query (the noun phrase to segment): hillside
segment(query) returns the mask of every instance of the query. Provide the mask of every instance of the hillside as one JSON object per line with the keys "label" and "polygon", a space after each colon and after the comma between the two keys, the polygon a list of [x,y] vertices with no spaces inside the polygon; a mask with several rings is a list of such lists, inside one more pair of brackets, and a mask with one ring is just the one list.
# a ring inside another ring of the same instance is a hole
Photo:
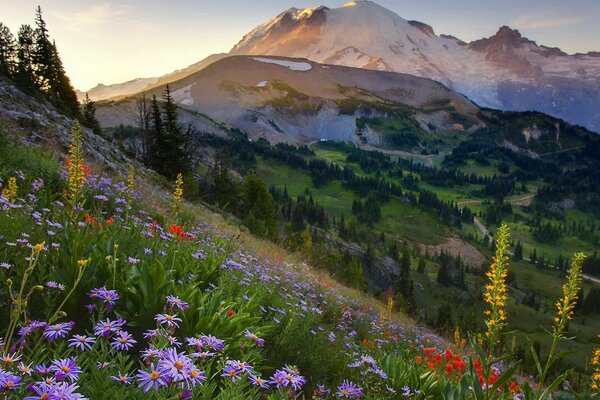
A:
{"label": "hillside", "polygon": [[[211,197],[211,175],[227,182],[229,172],[212,165],[196,165],[198,176],[188,175],[170,196],[157,175],[138,165],[132,174],[130,159],[120,151],[119,141],[84,131],[77,145],[77,128],[68,133],[73,123],[43,101],[24,94],[3,80],[0,101],[0,171],[3,183],[0,234],[6,241],[0,249],[2,278],[23,284],[19,293],[0,292],[17,313],[4,309],[2,318],[9,321],[5,342],[23,345],[3,357],[2,388],[22,397],[29,391],[55,396],[66,390],[78,398],[144,398],[151,389],[160,398],[171,396],[243,399],[328,397],[377,399],[403,397],[441,399],[445,393],[497,383],[493,399],[510,399],[529,384],[512,370],[489,370],[488,360],[476,341],[469,341],[476,354],[465,350],[466,333],[484,330],[476,316],[486,305],[473,301],[481,291],[483,270],[459,262],[460,257],[437,254],[424,255],[411,238],[430,236],[432,227],[442,236],[470,224],[467,212],[396,180],[414,174],[428,184],[426,169],[340,143],[322,141],[310,147],[272,146],[263,140],[252,141],[218,121],[227,137],[201,134],[194,140],[214,149],[214,164],[223,156],[244,176],[242,181],[233,180],[220,214],[258,192],[266,193],[278,205],[291,204],[297,193],[297,204],[291,208],[280,207],[279,232],[291,232],[287,246],[300,237],[299,253],[292,255],[272,244],[249,235],[241,226],[258,229],[248,218],[225,220],[195,203],[181,202],[181,189],[192,201]],[[472,114],[488,122],[464,137],[467,154],[473,142],[481,140],[511,139],[534,152],[556,147],[578,151],[593,138],[587,131],[559,124],[560,137],[549,135],[546,115],[508,115],[486,110]],[[547,350],[550,343],[531,324],[551,325],[552,315],[525,304],[519,291],[543,289],[536,301],[554,299],[562,277],[516,263],[519,286],[511,287],[510,326],[529,321],[514,337],[519,337],[518,358],[523,350],[523,334],[535,339],[539,348]],[[330,279],[318,258],[323,255],[335,278],[369,291],[386,281],[374,278],[374,267],[389,248],[392,267],[385,278],[396,282],[397,293],[379,293],[387,305]],[[401,222],[394,227],[404,227],[403,241],[384,235],[400,213],[392,207],[379,228],[371,229],[379,203],[387,202],[413,215],[414,228]],[[573,320],[568,331],[587,341],[561,343],[561,349],[571,345],[588,352],[598,321],[588,314],[587,321]],[[39,384],[12,364],[12,360],[50,364],[49,373],[66,382]],[[399,307],[449,333],[461,320],[452,349],[445,341],[393,310]],[[340,229],[326,230],[334,207],[350,207],[347,226],[337,213]],[[324,215],[311,196],[330,185],[332,199]],[[359,238],[371,241],[383,231],[378,246],[363,251]],[[288,173],[289,194],[270,173]],[[285,68],[307,69],[308,61],[285,60]],[[522,144],[511,128],[533,129]],[[247,169],[253,167],[272,184],[271,191]],[[299,175],[309,179],[309,192],[296,185]],[[430,100],[416,97],[409,106],[422,108]],[[300,255],[323,270],[313,270],[297,260]],[[476,112],[461,95],[454,104]],[[416,81],[428,84],[434,94],[444,87],[430,81]],[[584,370],[579,356],[565,361]],[[470,303],[471,309],[453,310],[450,305]],[[532,371],[523,356],[522,374]],[[481,252],[487,253],[486,244],[475,241]],[[70,163],[59,162],[68,150]],[[404,176],[393,164],[412,172]],[[339,250],[344,246],[355,248],[354,253]],[[87,157],[79,163],[79,148]],[[308,214],[298,214],[302,202]],[[334,197],[347,196],[345,205]],[[439,280],[445,269],[448,281]]]}
{"label": "hillside", "polygon": [[[183,111],[182,121],[197,124],[199,129],[215,133],[218,128],[206,126],[211,122],[217,121],[246,132],[254,139],[264,137],[271,141],[285,141],[298,143],[321,139],[339,140],[385,147],[394,147],[385,131],[374,126],[361,126],[360,118],[393,117],[404,123],[398,125],[396,135],[401,136],[412,128],[412,144],[403,147],[426,147],[425,141],[433,138],[436,129],[461,133],[476,129],[479,123],[475,115],[478,108],[462,95],[456,94],[437,82],[409,75],[319,64],[305,60],[274,57],[257,57],[235,56],[222,59],[200,71],[170,85],[175,100]],[[103,126],[110,127],[131,123],[135,111],[136,97],[99,104],[97,115]],[[144,93],[146,97],[163,94],[164,85]]]}

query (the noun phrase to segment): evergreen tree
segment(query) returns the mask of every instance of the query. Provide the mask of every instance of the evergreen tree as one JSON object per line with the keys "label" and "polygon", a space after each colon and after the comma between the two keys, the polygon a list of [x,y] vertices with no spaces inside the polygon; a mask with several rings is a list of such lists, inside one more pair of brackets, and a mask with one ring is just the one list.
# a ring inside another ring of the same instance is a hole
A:
{"label": "evergreen tree", "polygon": [[514,259],[515,261],[519,261],[523,259],[523,247],[520,241],[518,241],[515,247],[514,252]]}
{"label": "evergreen tree", "polygon": [[52,61],[53,65],[51,69],[53,72],[50,82],[49,94],[50,100],[54,103],[56,107],[67,115],[73,118],[80,117],[80,106],[74,89],[65,71],[56,46],[53,42],[51,45],[52,57]]}
{"label": "evergreen tree", "polygon": [[410,272],[411,270],[411,262],[409,253],[407,247],[405,246],[402,252],[402,256],[400,260],[400,271],[397,286],[397,293],[401,295],[404,303],[403,305],[406,312],[413,313],[415,308],[415,303],[413,287],[413,283]]}
{"label": "evergreen tree", "polygon": [[7,77],[12,77],[15,72],[16,66],[16,53],[17,49],[15,39],[8,27],[0,23],[0,75],[3,75]]}
{"label": "evergreen tree", "polygon": [[35,23],[36,27],[34,33],[34,50],[32,54],[32,62],[36,75],[37,81],[37,85],[42,91],[47,92],[53,89],[52,85],[57,83],[58,79],[58,74],[56,60],[57,55],[54,46],[50,41],[46,24],[42,16],[41,6],[38,6],[35,14]]}
{"label": "evergreen tree", "polygon": [[16,66],[15,79],[22,89],[30,93],[31,93],[37,89],[36,80],[33,66],[32,57],[34,50],[34,32],[30,25],[23,25],[19,28],[17,43],[17,57],[18,61]]}
{"label": "evergreen tree", "polygon": [[244,222],[249,229],[258,236],[262,237],[266,237],[274,240],[278,238],[278,227],[277,208],[273,198],[269,191],[263,179],[255,175],[254,171],[250,170],[244,181],[242,188],[242,206],[241,213],[244,217]]}
{"label": "evergreen tree", "polygon": [[156,96],[152,97],[151,109],[153,128],[151,133],[152,139],[150,143],[152,149],[150,163],[154,169],[168,178],[174,178],[178,173],[189,171],[191,162],[187,135],[183,133],[182,128],[178,122],[178,118],[177,107],[171,94],[169,85],[167,85],[163,96],[162,109],[161,113]]}
{"label": "evergreen tree", "polygon": [[96,111],[95,104],[94,102],[90,100],[87,92],[83,106],[83,124],[89,128],[93,130],[94,133],[98,135],[102,133],[100,125],[95,115]]}

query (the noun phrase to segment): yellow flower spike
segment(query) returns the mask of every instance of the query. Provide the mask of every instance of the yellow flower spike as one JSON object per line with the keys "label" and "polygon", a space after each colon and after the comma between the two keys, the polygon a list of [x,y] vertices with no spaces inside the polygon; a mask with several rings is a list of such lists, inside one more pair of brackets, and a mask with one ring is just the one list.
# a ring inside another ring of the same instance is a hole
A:
{"label": "yellow flower spike", "polygon": [[578,299],[578,295],[581,284],[581,279],[580,275],[582,271],[583,263],[586,257],[584,253],[575,253],[572,259],[571,266],[567,274],[567,277],[562,289],[563,295],[556,303],[557,313],[555,318],[554,333],[559,336],[565,331],[568,321],[571,320],[574,313],[574,309]]}
{"label": "yellow flower spike", "polygon": [[509,265],[508,251],[509,243],[509,230],[508,225],[504,224],[499,227],[497,234],[496,251],[489,270],[486,274],[490,282],[485,288],[484,299],[488,305],[488,309],[484,312],[489,318],[485,321],[487,328],[486,336],[488,340],[490,356],[493,356],[493,350],[499,339],[499,336],[506,324],[506,313],[504,309],[509,298],[507,294],[507,282],[506,284],[507,269]]}
{"label": "yellow flower spike", "polygon": [[175,188],[173,194],[173,204],[172,208],[173,214],[176,218],[178,212],[179,206],[180,203],[183,195],[183,176],[180,172],[179,174],[178,172],[175,184]]}
{"label": "yellow flower spike", "polygon": [[594,350],[592,359],[591,364],[594,370],[591,379],[591,388],[593,392],[596,396],[600,396],[600,346]]}
{"label": "yellow flower spike", "polygon": [[85,175],[85,169],[83,163],[83,133],[79,123],[76,119],[71,130],[72,138],[69,149],[68,162],[68,195],[72,207],[76,207],[78,203],[84,183]]}
{"label": "yellow flower spike", "polygon": [[10,177],[8,180],[7,186],[2,190],[2,195],[12,203],[16,198],[18,193],[18,189],[17,182],[15,177]]}

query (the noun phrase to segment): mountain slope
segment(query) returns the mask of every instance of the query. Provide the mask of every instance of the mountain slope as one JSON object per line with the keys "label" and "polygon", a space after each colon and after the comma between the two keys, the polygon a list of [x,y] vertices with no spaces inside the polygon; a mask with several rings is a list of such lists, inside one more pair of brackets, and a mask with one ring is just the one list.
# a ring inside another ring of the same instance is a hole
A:
{"label": "mountain slope", "polygon": [[[184,111],[183,120],[203,124],[198,129],[211,130],[206,121],[219,121],[246,132],[252,137],[266,137],[270,140],[298,142],[322,139],[330,139],[386,146],[386,135],[360,124],[364,119],[392,117],[404,121],[405,126],[396,133],[417,135],[423,141],[437,129],[464,132],[479,126],[476,116],[478,108],[465,97],[452,91],[435,81],[404,74],[319,64],[307,60],[272,57],[233,56],[218,61],[198,72],[171,84],[172,95]],[[115,103],[99,104],[97,114],[104,127],[130,123],[135,99],[126,99]],[[161,95],[164,88],[158,87],[147,93]]]}
{"label": "mountain slope", "polygon": [[353,1],[340,8],[330,9],[324,7],[288,10],[250,32],[231,50],[231,54],[265,54],[306,58],[320,62],[408,73],[437,80],[466,95],[480,105],[505,110],[538,110],[600,131],[600,114],[597,110],[600,103],[600,58],[593,53],[570,56],[558,49],[545,47],[522,37],[518,31],[503,26],[494,36],[467,44],[450,36],[437,36],[431,27],[420,22],[405,20],[394,13],[370,1]]}

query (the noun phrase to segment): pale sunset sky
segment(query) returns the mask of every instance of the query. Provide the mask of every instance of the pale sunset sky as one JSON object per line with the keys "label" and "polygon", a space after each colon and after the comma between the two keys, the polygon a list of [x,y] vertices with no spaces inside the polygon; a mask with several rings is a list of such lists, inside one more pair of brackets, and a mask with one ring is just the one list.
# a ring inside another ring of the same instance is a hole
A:
{"label": "pale sunset sky", "polygon": [[[216,1],[192,0],[125,0],[103,1],[81,0],[0,0],[0,21],[9,27],[15,36],[21,23],[33,24],[35,7],[40,4],[51,36],[56,42],[67,72],[76,88],[86,90],[100,82],[106,84],[119,83],[139,77],[158,76],[189,65],[215,53],[226,52],[254,27],[291,7],[303,8],[318,5],[338,8],[347,0],[238,0]],[[467,42],[492,35],[504,24],[520,30],[523,35],[543,45],[560,48],[568,53],[600,51],[600,0],[423,0],[419,1],[397,0],[376,0],[377,3],[395,12],[407,20],[417,20],[431,25],[437,34],[451,34]]]}

